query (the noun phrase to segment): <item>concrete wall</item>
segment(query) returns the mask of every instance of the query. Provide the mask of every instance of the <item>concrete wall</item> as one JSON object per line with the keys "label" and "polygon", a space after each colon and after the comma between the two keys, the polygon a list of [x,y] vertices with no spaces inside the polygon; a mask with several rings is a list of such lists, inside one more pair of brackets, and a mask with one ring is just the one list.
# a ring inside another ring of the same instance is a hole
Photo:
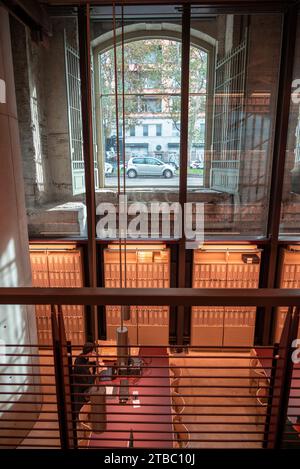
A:
{"label": "concrete wall", "polygon": [[48,47],[43,50],[43,66],[47,73],[45,77],[45,83],[47,126],[48,151],[50,168],[52,180],[52,200],[63,201],[72,200],[72,178],[70,154],[68,118],[67,87],[66,83],[65,68],[64,31],[66,21],[65,19],[53,21],[53,36],[50,38]]}
{"label": "concrete wall", "polygon": [[20,118],[20,134],[25,183],[26,203],[29,213],[35,206],[46,205],[55,202],[66,202],[73,200],[68,121],[67,90],[65,71],[64,30],[67,29],[69,42],[74,45],[74,31],[76,31],[74,20],[62,19],[54,19],[53,24],[53,34],[46,43],[36,43],[31,40],[30,32],[15,20],[11,18],[11,31],[14,69],[16,80],[16,92],[17,102]]}
{"label": "concrete wall", "polygon": [[15,85],[18,109],[19,111],[19,126],[23,164],[26,205],[28,207],[47,202],[51,193],[51,185],[50,170],[48,162],[47,133],[47,120],[44,85],[45,71],[42,65],[42,60],[43,48],[38,46],[31,41],[30,34],[26,28],[18,21],[12,17],[10,19]]}
{"label": "concrete wall", "polygon": [[[29,259],[26,213],[24,199],[24,191],[19,138],[18,119],[16,105],[8,13],[0,7],[0,77],[6,84],[6,102],[0,105],[0,155],[1,159],[0,176],[0,281],[1,287],[31,286],[31,273]],[[0,375],[1,392],[7,391],[8,395],[2,395],[1,400],[7,400],[8,404],[0,404],[0,444],[17,444],[20,440],[19,438],[3,439],[3,433],[13,436],[17,434],[26,436],[27,432],[21,428],[30,424],[18,422],[19,410],[30,410],[32,417],[37,416],[39,406],[25,402],[35,400],[35,396],[27,396],[23,393],[37,389],[28,385],[33,379],[27,376],[10,376],[10,373],[33,373],[33,359],[29,357],[22,357],[18,358],[1,356]],[[3,353],[36,353],[36,348],[25,348],[21,344],[37,344],[37,338],[35,314],[32,307],[7,305],[9,306],[0,306],[0,337]],[[12,430],[1,430],[1,419],[13,415],[14,420],[11,424],[6,421],[5,426],[10,426]],[[14,410],[15,414],[4,414],[7,409]],[[5,348],[5,344],[17,344],[16,347]],[[9,395],[13,391],[20,393],[15,396]],[[12,363],[19,363],[21,366],[11,366]],[[17,386],[13,386],[14,383],[21,383]],[[34,367],[35,373],[39,367]],[[1,372],[6,374],[1,376]]]}

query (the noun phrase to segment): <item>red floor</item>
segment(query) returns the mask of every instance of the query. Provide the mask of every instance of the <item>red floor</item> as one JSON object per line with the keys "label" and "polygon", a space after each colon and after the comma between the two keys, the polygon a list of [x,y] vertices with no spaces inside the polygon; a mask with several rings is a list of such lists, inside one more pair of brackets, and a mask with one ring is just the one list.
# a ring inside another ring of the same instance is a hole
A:
{"label": "red floor", "polygon": [[[112,399],[107,399],[106,410],[107,408],[107,431],[97,434],[92,434],[89,447],[128,447],[131,429],[133,432],[133,447],[156,448],[172,448],[172,435],[172,420],[169,381],[169,369],[168,371],[169,360],[166,348],[141,348],[140,353],[140,357],[144,357],[146,366],[140,379],[130,378],[129,387],[129,393],[131,397],[134,390],[139,392],[140,407],[134,409],[131,398],[126,405],[119,404],[119,400],[118,395]],[[119,378],[110,383],[115,385],[119,383]],[[154,368],[156,367],[167,367],[165,368]],[[146,395],[151,393],[151,397]]]}

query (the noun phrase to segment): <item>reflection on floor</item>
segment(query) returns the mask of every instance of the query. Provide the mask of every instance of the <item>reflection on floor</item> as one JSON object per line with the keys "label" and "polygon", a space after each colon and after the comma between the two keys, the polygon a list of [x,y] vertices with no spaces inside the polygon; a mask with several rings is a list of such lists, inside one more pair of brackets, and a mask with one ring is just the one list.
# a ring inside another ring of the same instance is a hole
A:
{"label": "reflection on floor", "polygon": [[43,402],[42,411],[37,421],[32,430],[19,446],[20,450],[31,446],[35,447],[36,446],[40,449],[58,449],[60,446],[58,420],[55,389],[53,385],[55,381],[54,378],[54,367],[49,365],[53,365],[53,357],[47,357],[52,354],[51,350],[44,351],[46,352],[40,351],[40,374],[42,375],[41,382],[42,386],[41,391],[44,395],[40,397]]}
{"label": "reflection on floor", "polygon": [[[183,410],[182,420],[191,433],[189,445],[190,448],[261,448],[264,428],[264,416],[259,408],[255,407],[257,403],[255,396],[250,393],[249,384],[249,363],[250,355],[246,353],[233,354],[220,352],[212,352],[208,353],[191,351],[184,355],[171,355],[169,364],[184,368],[180,380],[180,386],[187,384],[188,388],[181,388],[180,393],[191,395],[188,397],[184,397],[186,404],[193,404]],[[55,393],[53,374],[53,368],[44,366],[53,363],[53,359],[45,358],[41,353],[41,372],[52,376],[44,376],[42,380],[44,397],[43,412],[28,436],[19,448],[30,445],[50,448],[59,446],[59,436],[57,416],[56,397],[46,393]],[[247,368],[243,369],[237,369],[238,366]],[[207,368],[197,369],[198,366]],[[223,367],[218,369],[213,367]],[[206,414],[201,416],[196,414]]]}

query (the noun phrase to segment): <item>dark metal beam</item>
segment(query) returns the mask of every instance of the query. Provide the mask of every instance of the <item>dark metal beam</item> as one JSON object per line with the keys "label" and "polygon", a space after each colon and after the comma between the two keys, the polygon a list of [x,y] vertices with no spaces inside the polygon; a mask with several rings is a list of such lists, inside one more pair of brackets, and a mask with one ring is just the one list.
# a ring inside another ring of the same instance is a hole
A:
{"label": "dark metal beam", "polygon": [[[276,287],[276,276],[278,253],[279,234],[281,211],[286,152],[286,147],[288,135],[289,116],[294,57],[295,51],[297,20],[297,8],[293,7],[286,12],[283,18],[283,25],[280,68],[278,88],[278,95],[276,115],[274,147],[272,173],[270,195],[270,200],[268,220],[268,233],[270,240],[270,252],[268,262],[267,287],[270,288]],[[263,344],[268,344],[272,338],[270,337],[272,328],[271,320],[272,316],[271,310],[267,309],[264,316],[265,320],[264,325]]]}
{"label": "dark metal beam", "polygon": [[52,32],[51,23],[49,16],[45,7],[38,2],[33,0],[0,0],[0,5],[2,4],[8,11],[25,25],[30,28],[34,32],[40,34],[40,39],[42,39],[43,34],[50,36]]}
{"label": "dark metal beam", "polygon": [[163,289],[149,288],[130,288],[126,289],[108,288],[45,288],[19,287],[17,288],[0,288],[0,304],[12,305],[15,304],[62,304],[91,305],[146,305],[167,306],[167,305],[202,306],[300,306],[300,290],[290,289],[207,289],[185,288],[167,288]]}
{"label": "dark metal beam", "polygon": [[[123,4],[126,6],[133,5],[169,5],[181,7],[183,5],[192,5],[193,8],[200,8],[207,13],[214,12],[218,9],[217,13],[221,13],[226,12],[239,14],[241,11],[250,13],[253,12],[276,12],[284,10],[290,6],[295,4],[297,0],[213,0],[204,2],[199,0],[171,0],[167,1],[155,0],[124,0]],[[44,3],[51,5],[84,5],[89,0],[44,0]],[[112,2],[107,0],[90,0],[89,3],[93,6],[107,6],[112,4]]]}
{"label": "dark metal beam", "polygon": [[[182,225],[183,233],[179,243],[178,256],[178,287],[183,289],[186,285],[186,243],[184,232],[184,206],[187,200],[187,176],[188,160],[189,108],[189,74],[190,52],[190,5],[183,5],[182,22],[182,38],[181,61],[181,103],[180,126],[180,169],[179,192],[179,200],[182,210]],[[184,306],[179,306],[177,312],[177,318],[176,333],[178,345],[183,345],[184,335],[184,322],[185,310]]]}
{"label": "dark metal beam", "polygon": [[[96,209],[95,192],[94,169],[93,136],[92,109],[91,82],[90,34],[90,7],[88,5],[79,7],[78,12],[79,43],[80,61],[81,94],[82,116],[83,149],[85,176],[86,202],[87,211],[88,259],[88,285],[91,287],[97,287],[97,258],[96,235]],[[98,334],[97,308],[93,307],[93,316],[92,327],[94,340],[97,340]]]}

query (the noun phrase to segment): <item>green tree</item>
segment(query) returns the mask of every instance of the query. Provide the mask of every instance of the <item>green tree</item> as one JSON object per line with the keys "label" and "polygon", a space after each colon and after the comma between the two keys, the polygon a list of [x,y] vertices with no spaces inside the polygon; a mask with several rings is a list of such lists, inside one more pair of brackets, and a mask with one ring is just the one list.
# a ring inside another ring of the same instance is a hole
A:
{"label": "green tree", "polygon": [[[149,39],[127,42],[124,47],[124,70],[125,114],[126,132],[132,126],[141,124],[145,115],[158,114],[154,111],[146,107],[147,96],[156,97],[163,100],[163,118],[172,119],[175,127],[180,131],[180,109],[181,101],[180,97],[181,79],[181,43],[173,40],[159,39]],[[202,138],[199,125],[199,118],[205,110],[206,102],[207,70],[207,53],[201,49],[191,46],[190,55],[190,92],[189,119],[189,144],[200,144]],[[115,130],[116,126],[115,85],[114,50],[110,49],[100,55],[100,91],[101,107],[105,138],[109,138]],[[118,104],[120,125],[122,125],[122,93],[123,89],[122,72],[122,51],[121,46],[117,46],[117,81],[119,97]]]}

